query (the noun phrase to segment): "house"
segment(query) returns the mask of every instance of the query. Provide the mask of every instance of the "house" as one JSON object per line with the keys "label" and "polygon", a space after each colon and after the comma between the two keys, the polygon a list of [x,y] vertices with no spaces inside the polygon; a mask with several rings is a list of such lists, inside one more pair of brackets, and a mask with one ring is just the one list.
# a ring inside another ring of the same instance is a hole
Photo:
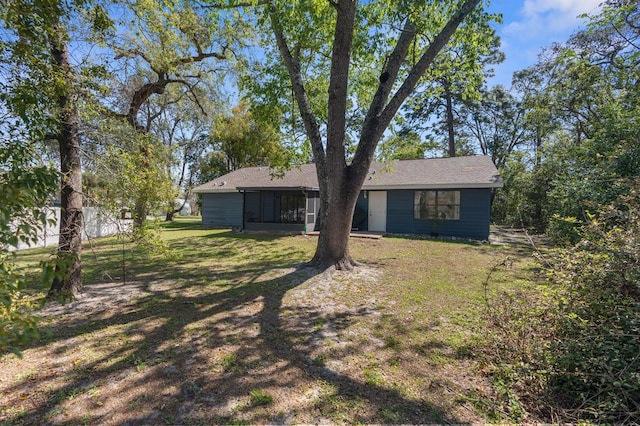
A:
{"label": "house", "polygon": [[[358,198],[353,219],[353,229],[376,232],[404,234],[419,234],[485,240],[489,237],[491,193],[502,186],[502,179],[488,156],[469,156],[436,159],[402,160],[389,163],[373,163]],[[252,231],[304,232],[318,229],[319,188],[314,164],[305,164],[287,171],[281,178],[271,176],[273,171],[266,167],[254,167],[239,169],[195,188],[194,192],[202,194],[202,223],[204,227],[235,227]]]}

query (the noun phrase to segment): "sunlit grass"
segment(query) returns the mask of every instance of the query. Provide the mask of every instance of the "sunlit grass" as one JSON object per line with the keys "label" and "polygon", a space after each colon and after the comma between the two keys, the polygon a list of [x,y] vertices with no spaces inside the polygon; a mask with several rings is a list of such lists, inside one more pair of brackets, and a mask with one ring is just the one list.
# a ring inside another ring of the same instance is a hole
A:
{"label": "sunlit grass", "polygon": [[[204,423],[273,423],[268,413],[288,399],[277,392],[279,381],[287,376],[264,372],[280,362],[283,366],[298,362],[296,368],[337,371],[353,382],[350,385],[376,389],[373,393],[382,395],[377,408],[371,408],[372,401],[343,389],[328,376],[312,386],[305,379],[296,379],[314,391],[304,398],[322,418],[341,423],[442,421],[455,419],[446,408],[455,405],[461,392],[449,383],[451,371],[466,377],[478,374],[469,366],[479,339],[480,313],[485,292],[529,285],[532,261],[526,254],[491,245],[447,240],[413,239],[388,236],[379,240],[353,239],[350,242],[350,252],[363,268],[375,271],[377,280],[370,282],[349,275],[335,275],[329,301],[326,287],[308,288],[307,282],[286,271],[299,271],[302,264],[312,258],[318,237],[233,233],[223,229],[202,229],[197,218],[180,218],[162,226],[162,236],[170,250],[169,256],[146,255],[130,241],[116,236],[84,242],[83,279],[85,288],[142,288],[140,294],[111,306],[107,300],[98,312],[66,324],[64,317],[47,320],[56,326],[55,334],[42,340],[43,350],[49,345],[56,356],[67,357],[74,363],[66,378],[74,385],[67,387],[47,384],[63,395],[58,406],[49,409],[51,419],[60,419],[69,402],[99,394],[106,405],[113,392],[93,379],[107,381],[115,375],[123,381],[154,377],[161,382],[174,377],[173,371],[194,375],[190,381],[202,378],[198,385],[188,386],[180,374],[174,373],[182,395],[199,396],[201,386],[212,383],[248,386],[238,396],[238,409]],[[37,283],[38,262],[54,254],[54,248],[31,250],[18,253],[21,270],[33,277],[32,293],[43,296],[47,287]],[[159,407],[180,402],[159,402],[153,388],[135,389],[150,398],[145,407]],[[307,298],[317,303],[317,311],[306,305],[304,299],[286,299],[302,286]],[[495,270],[488,290],[483,285],[493,267],[510,257],[509,267]],[[294,392],[305,392],[295,381],[281,385]],[[25,369],[25,376],[15,380],[31,382],[39,377]],[[416,407],[428,406],[424,419],[416,417]],[[287,353],[302,353],[304,362],[287,358]],[[268,299],[278,299],[267,312]],[[19,409],[12,418],[16,419],[25,414]],[[302,422],[316,421],[314,417],[302,417]],[[308,373],[318,381],[318,370]],[[276,323],[276,335],[268,327]]]}

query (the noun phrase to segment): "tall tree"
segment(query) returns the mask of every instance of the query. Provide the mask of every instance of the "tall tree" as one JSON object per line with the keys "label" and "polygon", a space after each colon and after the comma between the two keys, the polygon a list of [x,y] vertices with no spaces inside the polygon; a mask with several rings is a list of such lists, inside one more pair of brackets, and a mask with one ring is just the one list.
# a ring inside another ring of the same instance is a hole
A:
{"label": "tall tree", "polygon": [[408,159],[420,159],[425,158],[426,151],[436,150],[440,147],[436,142],[430,141],[423,141],[420,136],[415,132],[404,130],[396,134],[393,134],[383,140],[380,144],[377,157],[379,161],[405,160]]}
{"label": "tall tree", "polygon": [[630,180],[637,179],[640,168],[636,130],[638,118],[640,67],[639,42],[640,38],[638,2],[609,1],[597,16],[590,17],[588,28],[575,34],[565,44],[558,44],[545,51],[536,65],[515,75],[516,88],[523,94],[523,105],[526,109],[526,121],[536,145],[536,156],[531,177],[524,180],[535,178],[542,184],[532,195],[544,194],[542,201],[531,199],[527,203],[538,206],[542,226],[559,240],[577,239],[578,235],[572,231],[589,219],[589,214],[631,190]]}
{"label": "tall tree", "polygon": [[[155,131],[163,125],[153,125],[162,120],[166,104],[190,102],[191,108],[203,114],[207,113],[202,97],[217,93],[225,81],[227,72],[240,56],[235,53],[244,43],[242,38],[251,34],[250,29],[241,17],[230,21],[224,13],[203,7],[197,1],[161,0],[147,0],[133,3],[125,2],[126,8],[116,20],[129,31],[107,43],[116,60],[113,64],[112,73],[118,84],[117,96],[103,102],[113,117],[124,119],[135,132],[148,142],[160,142],[161,136]],[[139,228],[143,225],[151,207],[149,194],[140,194],[135,206],[134,221]],[[165,165],[143,163],[140,173],[158,173],[148,168],[162,167],[162,172],[166,171]],[[149,155],[147,142],[139,146],[142,157]],[[165,98],[154,104],[153,98]],[[228,64],[226,68],[219,64]]]}
{"label": "tall tree", "polygon": [[280,143],[279,133],[276,127],[270,123],[265,122],[254,115],[248,103],[243,101],[232,109],[231,114],[222,116],[216,119],[208,138],[212,149],[203,164],[205,170],[209,174],[220,175],[244,167],[274,164],[283,164],[287,162],[288,152]]}
{"label": "tall tree", "polygon": [[476,141],[482,154],[490,156],[493,162],[499,170],[503,168],[511,153],[517,148],[530,141],[530,136],[525,118],[525,108],[518,101],[501,86],[496,86],[489,90],[482,90],[481,95],[481,100],[467,102],[460,112],[461,120],[465,129]]}
{"label": "tall tree", "polygon": [[464,152],[465,131],[460,114],[465,105],[482,97],[482,89],[488,77],[493,75],[492,65],[504,61],[504,55],[500,50],[500,40],[493,28],[485,27],[473,38],[474,46],[454,45],[443,52],[438,58],[430,74],[433,74],[432,82],[427,88],[411,97],[405,108],[409,119],[407,126],[414,130],[420,129],[432,132],[435,137],[443,139],[445,150],[448,157],[455,157],[459,149]]}
{"label": "tall tree", "polygon": [[[82,185],[80,157],[79,119],[77,106],[78,92],[77,72],[71,64],[68,47],[69,37],[68,26],[75,11],[73,6],[55,1],[44,0],[35,2],[3,2],[3,21],[5,28],[15,34],[15,38],[8,40],[5,46],[11,54],[11,59],[15,67],[13,97],[8,104],[15,115],[21,117],[33,134],[55,140],[59,146],[60,168],[62,173],[60,230],[56,271],[49,293],[50,296],[64,295],[74,296],[82,291],[81,264],[82,201]],[[33,118],[39,115],[47,116],[45,120]],[[97,8],[95,17],[102,16]]]}
{"label": "tall tree", "polygon": [[[403,1],[371,2],[360,4],[355,0],[335,1],[266,2],[266,14],[291,85],[290,89],[311,145],[320,188],[320,215],[321,231],[312,264],[349,269],[356,265],[349,253],[349,238],[352,218],[358,194],[366,177],[378,143],[402,104],[420,83],[439,53],[449,42],[460,26],[459,39],[472,40],[477,26],[485,25],[490,18],[477,7],[481,0],[425,2]],[[358,117],[358,130],[349,126],[351,117],[359,111],[367,111]],[[357,143],[352,158],[348,163],[348,146],[352,140]]]}
{"label": "tall tree", "polygon": [[60,169],[62,174],[61,197],[61,213],[58,250],[58,255],[63,264],[56,266],[56,273],[49,291],[49,296],[54,297],[61,294],[68,293],[75,297],[82,289],[81,262],[83,217],[82,174],[80,149],[79,120],[76,102],[76,95],[73,88],[75,84],[69,56],[66,34],[61,21],[53,26],[53,36],[50,41],[52,56],[55,68],[62,79],[63,85],[57,97],[60,124],[58,130],[52,137],[58,142],[60,153]]}
{"label": "tall tree", "polygon": [[[161,113],[151,129],[167,149],[166,173],[175,189],[174,195],[168,199],[165,220],[169,221],[173,220],[175,214],[181,211],[187,203],[191,195],[191,190],[197,177],[199,162],[206,150],[208,145],[207,136],[210,126],[208,117],[199,110],[192,109],[192,103],[182,97],[164,96],[156,100],[155,104],[159,103]],[[207,97],[202,95],[199,102],[208,115],[213,115],[215,110],[214,103],[207,101]],[[183,199],[180,203],[176,203],[176,198]],[[169,87],[168,91],[172,91],[175,87]]]}

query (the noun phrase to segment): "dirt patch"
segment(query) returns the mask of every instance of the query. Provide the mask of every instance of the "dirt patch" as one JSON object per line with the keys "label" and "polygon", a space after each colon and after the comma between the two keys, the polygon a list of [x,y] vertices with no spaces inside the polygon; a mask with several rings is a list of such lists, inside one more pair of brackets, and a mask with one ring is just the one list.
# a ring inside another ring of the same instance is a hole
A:
{"label": "dirt patch", "polygon": [[[140,424],[279,423],[404,422],[421,423],[447,419],[466,422],[478,420],[470,408],[453,402],[447,415],[442,410],[443,400],[428,401],[421,398],[422,391],[413,389],[400,365],[417,375],[417,355],[391,350],[372,325],[381,318],[376,292],[372,292],[383,274],[381,270],[363,266],[354,273],[315,271],[307,268],[275,269],[255,277],[256,289],[213,295],[192,289],[177,291],[174,283],[164,281],[96,284],[88,287],[81,299],[65,305],[48,304],[42,313],[54,332],[45,343],[26,350],[21,360],[6,356],[1,360],[0,389],[1,420],[16,424]],[[432,368],[422,386],[446,393],[457,387],[448,371]]]}

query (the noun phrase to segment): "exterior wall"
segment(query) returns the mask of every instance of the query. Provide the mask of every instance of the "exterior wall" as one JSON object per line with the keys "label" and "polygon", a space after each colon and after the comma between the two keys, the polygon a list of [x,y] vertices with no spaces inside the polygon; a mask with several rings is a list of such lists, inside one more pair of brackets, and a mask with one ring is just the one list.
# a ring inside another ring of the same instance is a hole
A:
{"label": "exterior wall", "polygon": [[218,193],[212,194],[204,193],[202,203],[202,226],[206,228],[227,227],[243,227],[243,193]]}
{"label": "exterior wall", "polygon": [[[387,190],[387,233],[428,235],[437,231],[439,236],[481,240],[487,240],[489,236],[491,189],[482,189],[460,189],[460,220],[439,220],[436,228],[433,220],[414,219],[414,190]],[[231,193],[203,194],[203,227],[244,227],[248,230],[271,232],[299,232],[304,230],[305,224],[260,223],[246,221],[247,215],[262,212],[262,221],[267,222],[273,221],[275,208],[279,209],[279,199],[273,191],[265,191],[261,193]],[[367,213],[367,218],[359,229],[368,230],[368,198],[361,191],[355,207]],[[242,202],[246,195],[246,205]],[[243,214],[245,219],[243,224]]]}
{"label": "exterior wall", "polygon": [[479,240],[485,240],[489,239],[491,189],[460,189],[460,220],[439,220],[436,228],[433,220],[414,219],[414,190],[404,190],[388,191],[387,216],[387,233],[418,234],[428,235],[437,231],[440,236]]}

